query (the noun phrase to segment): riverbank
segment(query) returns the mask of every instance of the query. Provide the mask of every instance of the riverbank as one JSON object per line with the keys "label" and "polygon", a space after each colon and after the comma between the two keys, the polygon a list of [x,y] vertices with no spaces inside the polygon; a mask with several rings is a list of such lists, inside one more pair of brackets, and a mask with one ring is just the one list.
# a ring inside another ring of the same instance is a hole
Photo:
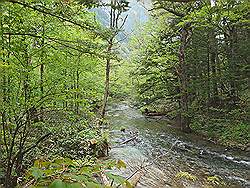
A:
{"label": "riverbank", "polygon": [[[224,117],[225,118],[216,119],[216,117],[207,117],[203,115],[195,115],[191,120],[190,124],[191,130],[191,134],[199,135],[201,137],[215,144],[220,145],[228,149],[239,149],[243,151],[250,151],[250,125],[247,121],[239,120],[240,118],[237,119]],[[180,127],[176,124],[174,116],[164,111],[166,107],[157,109],[155,107],[153,108],[149,105],[140,109],[141,113],[147,117],[153,119],[164,119],[167,123],[172,125],[173,128],[179,129]]]}
{"label": "riverbank", "polygon": [[227,148],[235,149],[239,149],[245,151],[250,151],[250,125],[246,123],[239,121],[229,121],[225,120],[217,121],[209,120],[211,121],[203,122],[204,123],[196,122],[192,123],[191,126],[192,129],[195,133],[200,135],[210,141],[216,144],[219,144]]}

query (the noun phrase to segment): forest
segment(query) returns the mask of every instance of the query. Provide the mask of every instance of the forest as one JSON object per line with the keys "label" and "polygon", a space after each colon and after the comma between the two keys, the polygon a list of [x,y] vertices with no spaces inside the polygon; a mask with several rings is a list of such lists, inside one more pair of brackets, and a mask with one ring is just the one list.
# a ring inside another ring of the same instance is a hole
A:
{"label": "forest", "polygon": [[246,0],[21,0],[0,0],[0,173],[0,188],[28,187],[39,188],[79,188],[144,187],[149,188],[172,187],[250,187],[250,119],[249,114],[250,86],[250,2]]}

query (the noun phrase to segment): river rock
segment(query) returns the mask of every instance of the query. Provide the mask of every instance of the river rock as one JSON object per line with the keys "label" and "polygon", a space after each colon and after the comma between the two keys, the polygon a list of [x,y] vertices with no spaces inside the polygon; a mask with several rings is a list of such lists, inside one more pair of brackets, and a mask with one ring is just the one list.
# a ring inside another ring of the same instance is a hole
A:
{"label": "river rock", "polygon": [[245,150],[246,152],[250,152],[250,146],[247,146]]}

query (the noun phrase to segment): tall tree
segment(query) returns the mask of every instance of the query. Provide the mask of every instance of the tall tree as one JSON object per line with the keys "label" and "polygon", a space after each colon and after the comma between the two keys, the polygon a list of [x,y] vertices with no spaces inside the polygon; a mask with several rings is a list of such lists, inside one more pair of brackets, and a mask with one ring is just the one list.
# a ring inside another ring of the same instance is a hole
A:
{"label": "tall tree", "polygon": [[[109,17],[110,17],[109,23],[109,27],[112,32],[111,36],[108,38],[108,42],[107,51],[106,49],[107,54],[111,54],[113,50],[114,44],[114,43],[119,32],[121,32],[122,29],[126,21],[127,17],[128,16],[126,16],[122,18],[122,13],[124,13],[128,8],[128,2],[125,0],[110,0],[110,4],[107,5],[110,7],[110,13]],[[101,123],[105,116],[107,103],[108,101],[110,86],[110,81],[111,61],[111,57],[108,57],[106,60],[106,66],[105,83],[105,87],[103,99],[103,103],[101,109],[101,119],[102,119],[100,123]]]}

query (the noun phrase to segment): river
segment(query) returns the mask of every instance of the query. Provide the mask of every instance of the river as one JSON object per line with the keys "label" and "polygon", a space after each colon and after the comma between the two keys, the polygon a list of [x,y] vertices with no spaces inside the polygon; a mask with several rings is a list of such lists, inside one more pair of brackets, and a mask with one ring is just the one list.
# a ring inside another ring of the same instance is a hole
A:
{"label": "river", "polygon": [[135,108],[126,102],[121,102],[109,106],[108,112],[108,116],[111,128],[111,138],[112,148],[110,152],[111,159],[120,159],[126,162],[127,168],[121,171],[117,171],[117,173],[127,178],[141,167],[145,167],[143,173],[140,177],[136,187],[160,188],[161,187],[250,187],[250,162],[249,153],[241,151],[227,149],[221,146],[216,145],[194,134],[186,134],[170,126],[167,121],[159,117],[152,119],[147,118],[142,115],[139,110]]}

